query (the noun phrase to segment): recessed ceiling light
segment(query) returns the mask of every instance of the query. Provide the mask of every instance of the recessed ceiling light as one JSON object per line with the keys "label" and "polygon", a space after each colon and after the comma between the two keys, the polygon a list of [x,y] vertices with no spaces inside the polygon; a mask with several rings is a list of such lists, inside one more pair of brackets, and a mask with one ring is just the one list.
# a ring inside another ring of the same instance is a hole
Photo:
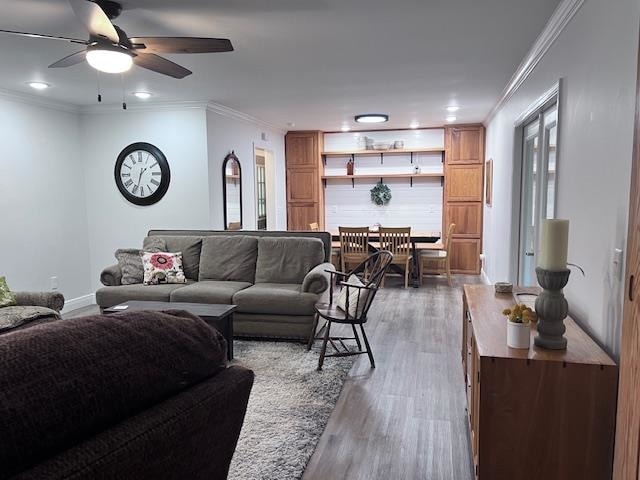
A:
{"label": "recessed ceiling light", "polygon": [[448,112],[449,112],[453,113],[458,111],[461,108],[458,106],[451,105],[446,108]]}
{"label": "recessed ceiling light", "polygon": [[453,122],[455,122],[457,118],[455,115],[451,115],[446,117],[446,121],[450,123]]}
{"label": "recessed ceiling light", "polygon": [[383,123],[389,121],[389,116],[386,114],[363,114],[355,116],[355,121],[359,123]]}
{"label": "recessed ceiling light", "polygon": [[143,91],[136,91],[138,92],[133,92],[133,95],[140,99],[144,100],[149,99],[152,95],[151,93]]}
{"label": "recessed ceiling light", "polygon": [[50,86],[49,84],[42,82],[28,82],[27,84],[31,87],[38,90],[43,90],[49,88]]}
{"label": "recessed ceiling light", "polygon": [[342,125],[341,130],[343,132],[347,132],[351,130],[350,126],[346,125]]}
{"label": "recessed ceiling light", "polygon": [[419,127],[419,123],[417,122],[414,122],[410,123],[409,127],[412,129],[417,129]]}
{"label": "recessed ceiling light", "polygon": [[289,127],[295,127],[295,123],[293,122],[287,122],[286,126],[287,125]]}

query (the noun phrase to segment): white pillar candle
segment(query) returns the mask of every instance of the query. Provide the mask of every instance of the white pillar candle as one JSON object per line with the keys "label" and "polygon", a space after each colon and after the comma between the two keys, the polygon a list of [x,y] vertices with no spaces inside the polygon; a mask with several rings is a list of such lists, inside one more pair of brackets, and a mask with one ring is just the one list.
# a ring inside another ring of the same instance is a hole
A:
{"label": "white pillar candle", "polygon": [[540,268],[552,271],[558,271],[565,270],[567,266],[568,235],[569,231],[569,220],[559,219],[544,219],[541,223],[540,248],[539,247],[538,265]]}

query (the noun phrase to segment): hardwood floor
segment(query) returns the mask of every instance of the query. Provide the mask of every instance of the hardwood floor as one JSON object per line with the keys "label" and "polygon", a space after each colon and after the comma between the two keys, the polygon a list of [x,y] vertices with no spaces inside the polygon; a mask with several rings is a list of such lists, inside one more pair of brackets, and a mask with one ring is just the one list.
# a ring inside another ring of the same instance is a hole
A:
{"label": "hardwood floor", "polygon": [[[350,373],[332,415],[303,476],[303,480],[469,480],[473,479],[465,409],[466,405],[460,355],[462,303],[462,285],[466,283],[480,283],[479,277],[454,275],[452,288],[448,286],[445,278],[429,277],[420,289],[401,289],[402,279],[390,277],[376,298],[366,328],[378,368],[370,369],[367,356],[359,356]],[[93,306],[70,312],[66,318],[97,313],[97,307]]]}
{"label": "hardwood floor", "polygon": [[460,355],[462,314],[461,287],[464,283],[481,283],[478,276],[454,276],[453,287],[449,287],[443,278],[429,278],[421,289],[402,289],[398,278],[388,281],[385,289],[380,291],[370,312],[370,319],[366,327],[376,362],[376,369],[370,369],[367,356],[360,356],[352,369],[327,426],[305,472],[303,480],[348,480],[382,479],[469,480],[473,479],[465,408],[466,404]]}

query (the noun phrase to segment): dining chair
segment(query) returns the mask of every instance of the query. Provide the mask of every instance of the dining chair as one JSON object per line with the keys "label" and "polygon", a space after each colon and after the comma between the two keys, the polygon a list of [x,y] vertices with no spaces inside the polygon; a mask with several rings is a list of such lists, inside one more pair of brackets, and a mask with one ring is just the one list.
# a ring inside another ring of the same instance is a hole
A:
{"label": "dining chair", "polygon": [[[404,267],[405,287],[408,288],[409,277],[413,263],[412,247],[411,240],[411,227],[394,228],[380,227],[379,231],[380,243],[380,248],[389,251],[393,254],[392,264]],[[382,287],[384,287],[384,278],[382,282]]]}
{"label": "dining chair", "polygon": [[240,230],[241,228],[241,222],[230,222],[228,226],[228,230]]}
{"label": "dining chair", "polygon": [[[367,354],[370,361],[371,368],[375,368],[375,362],[369,342],[365,332],[364,325],[367,321],[370,308],[388,267],[394,257],[389,251],[378,251],[370,256],[349,273],[326,270],[332,277],[330,284],[329,303],[320,303],[315,306],[316,313],[312,330],[307,347],[309,351],[315,340],[323,340],[317,369],[321,371],[325,358],[330,357],[338,357]],[[330,332],[333,323],[352,325],[353,337],[332,337]],[[338,299],[334,297],[334,285],[336,278],[341,287]],[[345,345],[344,340],[355,340],[357,347],[357,351]],[[364,351],[355,325],[359,325],[365,347]],[[316,333],[320,317],[326,321],[325,325]],[[328,343],[332,347],[335,353],[326,354]]]}
{"label": "dining chair", "polygon": [[312,231],[319,231],[319,224],[317,222],[313,222],[309,224],[309,229]]}
{"label": "dining chair", "polygon": [[365,227],[339,227],[340,255],[341,271],[346,272],[348,265],[359,264],[365,261],[369,255],[369,226]]}
{"label": "dining chair", "polygon": [[425,270],[425,264],[427,263],[431,264],[435,263],[439,269],[443,269],[446,274],[448,283],[451,287],[451,269],[450,264],[451,254],[450,256],[451,239],[456,226],[456,223],[451,223],[448,227],[445,239],[444,248],[440,250],[423,250],[420,255],[419,269],[420,281],[421,286]]}

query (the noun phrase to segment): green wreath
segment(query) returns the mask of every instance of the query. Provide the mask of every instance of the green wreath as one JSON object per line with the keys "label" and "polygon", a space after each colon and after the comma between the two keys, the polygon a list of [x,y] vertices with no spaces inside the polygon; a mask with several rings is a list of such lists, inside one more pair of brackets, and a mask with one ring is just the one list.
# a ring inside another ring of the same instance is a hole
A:
{"label": "green wreath", "polygon": [[378,206],[387,205],[392,197],[390,188],[385,184],[381,182],[378,182],[375,187],[370,190],[371,196],[371,201]]}

